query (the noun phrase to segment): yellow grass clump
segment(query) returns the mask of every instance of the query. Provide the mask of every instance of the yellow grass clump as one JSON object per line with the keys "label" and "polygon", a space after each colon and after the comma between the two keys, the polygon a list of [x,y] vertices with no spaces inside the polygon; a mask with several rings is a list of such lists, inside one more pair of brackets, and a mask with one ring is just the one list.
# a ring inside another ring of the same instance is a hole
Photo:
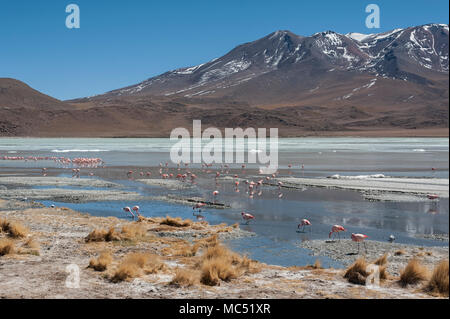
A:
{"label": "yellow grass clump", "polygon": [[368,265],[364,257],[360,257],[362,258],[359,258],[347,269],[345,275],[344,273],[344,278],[347,278],[348,281],[355,284],[365,285],[367,276],[369,275],[366,270]]}
{"label": "yellow grass clump", "polygon": [[172,285],[180,287],[186,287],[194,285],[198,280],[198,278],[196,272],[193,272],[193,271],[180,268],[177,268],[175,274],[175,275],[169,284]]}
{"label": "yellow grass clump", "polygon": [[401,249],[402,250],[398,250],[393,254],[396,256],[400,256],[406,254],[405,250]]}
{"label": "yellow grass clump", "polygon": [[144,274],[156,273],[166,268],[165,264],[160,261],[157,255],[146,253],[131,253],[124,257],[124,258],[116,271],[111,279],[114,282],[118,282],[138,277]]}
{"label": "yellow grass clump", "polygon": [[399,279],[400,284],[404,287],[411,284],[416,284],[427,279],[428,272],[426,268],[422,265],[420,263],[416,258],[414,258],[409,261],[407,265],[403,270],[400,275],[400,281]]}
{"label": "yellow grass clump", "polygon": [[162,225],[166,225],[176,227],[187,227],[192,225],[194,223],[189,219],[183,220],[179,217],[175,218],[169,217],[171,216],[167,216],[159,223]]}
{"label": "yellow grass clump", "polygon": [[97,271],[105,271],[112,262],[113,260],[111,253],[107,252],[103,252],[98,258],[94,258],[90,260],[88,268],[92,268]]}
{"label": "yellow grass clump", "polygon": [[374,261],[373,264],[377,265],[382,266],[386,265],[388,261],[388,255],[386,252],[385,254]]}
{"label": "yellow grass clump", "polygon": [[27,236],[29,232],[29,231],[26,227],[21,224],[17,222],[12,222],[8,221],[5,219],[0,219],[0,231],[7,233],[9,237],[16,238],[23,238]]}
{"label": "yellow grass clump", "polygon": [[123,226],[121,232],[122,238],[127,239],[136,239],[143,238],[146,234],[147,233],[146,229],[143,225],[135,223],[131,223],[133,224],[128,224]]}
{"label": "yellow grass clump", "polygon": [[202,257],[200,268],[201,269],[200,282],[206,285],[212,286],[219,285],[221,280],[226,281],[237,278],[242,275],[249,272],[251,273],[259,271],[260,268],[258,263],[246,257],[242,257],[236,253],[233,252],[226,247],[220,244],[216,244],[207,248]]}
{"label": "yellow grass clump", "polygon": [[371,263],[367,263],[364,257],[358,258],[346,271],[343,278],[347,278],[348,281],[352,283],[362,285],[366,285],[367,277],[372,273],[367,271],[369,265],[375,265],[379,267],[378,270],[379,279],[384,280],[388,278],[387,267],[388,260],[387,259],[388,255],[384,253],[384,255],[380,257]]}
{"label": "yellow grass clump", "polygon": [[112,241],[116,241],[121,240],[120,234],[119,234],[115,231],[114,227],[112,227],[108,230],[100,229],[96,229],[94,230],[90,233],[88,235],[85,239],[86,242],[96,242],[105,241],[107,242]]}
{"label": "yellow grass clump", "polygon": [[425,289],[430,292],[440,294],[445,296],[449,296],[449,260],[442,260],[434,269],[432,275]]}
{"label": "yellow grass clump", "polygon": [[22,247],[25,249],[21,249],[21,253],[28,254],[36,255],[39,256],[40,254],[40,246],[38,242],[37,243],[33,237],[32,237],[30,238],[29,238],[24,242]]}
{"label": "yellow grass clump", "polygon": [[15,251],[15,247],[13,241],[12,241],[8,239],[0,239],[0,256],[8,255],[9,254],[13,254]]}

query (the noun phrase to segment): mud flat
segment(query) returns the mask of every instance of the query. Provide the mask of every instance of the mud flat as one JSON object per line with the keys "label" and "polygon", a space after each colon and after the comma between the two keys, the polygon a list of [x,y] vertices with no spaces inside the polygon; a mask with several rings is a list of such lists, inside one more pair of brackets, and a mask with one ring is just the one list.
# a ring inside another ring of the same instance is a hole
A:
{"label": "mud flat", "polygon": [[425,178],[403,178],[385,177],[381,178],[373,177],[349,178],[342,177],[336,178],[305,178],[287,177],[276,179],[284,184],[282,187],[291,188],[317,187],[344,189],[357,191],[362,193],[363,197],[368,200],[387,201],[429,201],[427,194],[435,194],[442,198],[449,198],[449,179]]}
{"label": "mud flat", "polygon": [[10,176],[6,177],[2,176],[0,179],[0,185],[5,185],[13,187],[36,186],[55,186],[59,187],[63,186],[74,187],[94,187],[103,188],[122,187],[118,184],[106,181],[92,178],[78,178],[56,177],[24,177]]}
{"label": "mud flat", "polygon": [[192,206],[198,203],[205,204],[204,208],[210,208],[221,209],[230,208],[232,207],[228,205],[223,203],[216,202],[212,202],[208,201],[203,198],[199,197],[180,197],[172,195],[168,194],[170,195],[164,196],[152,196],[151,199],[156,200],[179,204]]}
{"label": "mud flat", "polygon": [[350,266],[358,257],[365,256],[367,261],[373,261],[386,253],[388,254],[388,265],[387,269],[390,275],[399,276],[400,272],[412,257],[417,257],[422,264],[432,269],[440,261],[448,258],[449,251],[448,247],[423,247],[419,246],[375,241],[366,240],[367,254],[363,244],[360,245],[360,254],[358,254],[358,244],[348,239],[341,239],[340,241],[336,240],[317,240],[305,241],[297,245],[300,247],[310,249],[313,256],[326,256],[331,258],[340,262],[345,266]]}
{"label": "mud flat", "polygon": [[49,200],[57,202],[75,203],[95,201],[134,200],[142,200],[143,198],[139,193],[116,190],[79,190],[55,188],[38,189],[18,188],[13,188],[15,189],[0,190],[0,198],[6,199],[25,200]]}
{"label": "mud flat", "polygon": [[[190,285],[177,285],[171,284],[178,270],[183,269],[191,273],[200,272],[198,264],[205,251],[199,250],[193,257],[176,253],[179,247],[191,247],[190,243],[207,235],[214,236],[223,233],[239,236],[238,226],[216,225],[212,226],[205,222],[190,223],[185,227],[174,227],[163,224],[163,219],[159,217],[145,219],[138,222],[131,222],[111,217],[94,217],[65,208],[52,208],[18,209],[0,212],[0,217],[23,225],[28,228],[29,232],[26,238],[12,240],[19,251],[0,256],[0,298],[181,298],[185,299],[194,298],[378,298],[434,298],[416,287],[401,288],[394,279],[382,282],[381,286],[375,289],[349,283],[343,277],[343,269],[330,269],[293,267],[289,268],[260,264],[256,271],[244,272],[237,277],[224,281],[215,286],[206,285],[200,282],[194,282]],[[121,262],[131,253],[150,253],[157,256],[163,265],[155,271],[142,273],[125,281],[113,281],[110,276],[120,269]],[[84,239],[92,230],[113,228],[117,231],[126,226],[131,227],[144,227],[145,233],[141,239],[112,241],[88,242]],[[112,260],[104,271],[95,271],[88,267],[90,260],[105,251],[111,254]],[[66,283],[69,273],[67,269],[69,265],[78,269],[80,274],[79,288],[67,288]],[[21,248],[30,237],[37,244],[34,254],[20,252]],[[5,239],[7,234],[0,232],[0,240]],[[182,238],[178,238],[179,234],[184,234]]]}
{"label": "mud flat", "polygon": [[191,188],[193,186],[189,182],[185,182],[174,179],[138,179],[137,182],[143,183],[147,185],[154,186],[156,186],[166,188],[170,190],[182,190]]}

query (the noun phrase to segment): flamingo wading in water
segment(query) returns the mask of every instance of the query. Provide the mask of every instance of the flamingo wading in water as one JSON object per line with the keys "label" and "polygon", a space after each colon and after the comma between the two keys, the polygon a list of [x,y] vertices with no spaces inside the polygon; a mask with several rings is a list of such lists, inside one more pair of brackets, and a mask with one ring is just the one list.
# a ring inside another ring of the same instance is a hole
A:
{"label": "flamingo wading in water", "polygon": [[298,228],[301,228],[301,230],[299,231],[304,232],[304,230],[306,226],[310,226],[311,224],[311,222],[310,221],[306,219],[302,219],[300,223],[299,225],[298,223]]}
{"label": "flamingo wading in water", "polygon": [[252,220],[256,218],[252,215],[248,213],[242,212],[241,214],[243,219],[246,221],[246,224],[249,224],[250,220]]}
{"label": "flamingo wading in water", "polygon": [[139,211],[140,207],[136,205],[137,206],[135,206],[131,209],[137,214],[135,215],[140,216]]}
{"label": "flamingo wading in water", "polygon": [[131,216],[134,220],[135,216],[132,211],[130,207],[126,206],[128,207],[124,207],[123,210],[128,213],[131,214],[130,218]]}

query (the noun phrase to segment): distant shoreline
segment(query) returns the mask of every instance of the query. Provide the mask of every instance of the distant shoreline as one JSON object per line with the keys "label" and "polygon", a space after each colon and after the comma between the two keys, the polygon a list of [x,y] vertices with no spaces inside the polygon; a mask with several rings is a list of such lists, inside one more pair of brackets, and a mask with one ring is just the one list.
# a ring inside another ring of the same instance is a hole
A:
{"label": "distant shoreline", "polygon": [[[335,137],[344,138],[409,138],[449,138],[449,128],[436,128],[432,129],[420,129],[398,130],[385,130],[349,131],[337,131],[331,132],[327,131],[309,132],[289,132],[284,129],[279,131],[279,138],[305,138],[309,137],[326,138],[331,138]],[[131,132],[127,135],[120,135],[112,133],[106,133],[95,135],[95,132],[88,132],[84,131],[81,135],[68,135],[46,134],[7,136],[0,135],[0,138],[118,138],[170,138],[169,134],[161,134],[149,132],[150,133]]]}

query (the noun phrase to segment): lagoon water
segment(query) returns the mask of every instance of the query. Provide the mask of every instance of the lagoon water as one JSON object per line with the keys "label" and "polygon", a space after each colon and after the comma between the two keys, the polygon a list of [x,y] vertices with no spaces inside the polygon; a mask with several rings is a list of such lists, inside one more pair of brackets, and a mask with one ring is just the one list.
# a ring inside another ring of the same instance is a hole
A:
{"label": "lagoon water", "polygon": [[[409,203],[365,201],[358,192],[310,188],[303,191],[283,190],[283,200],[277,199],[278,189],[263,189],[263,196],[249,199],[245,192],[235,193],[232,184],[223,183],[217,186],[221,194],[219,200],[231,205],[231,209],[218,210],[208,209],[203,213],[211,224],[241,222],[240,211],[247,211],[257,215],[256,221],[249,225],[241,225],[242,229],[254,232],[256,236],[228,242],[234,249],[248,253],[251,257],[267,263],[283,265],[303,265],[313,263],[317,257],[310,256],[309,252],[296,246],[302,240],[327,238],[331,224],[343,224],[350,232],[361,232],[369,235],[372,240],[386,240],[390,234],[395,234],[396,242],[423,245],[448,245],[448,242],[423,239],[423,235],[448,234],[449,226],[449,199],[443,199],[438,202],[413,202]],[[282,138],[278,146],[280,168],[286,172],[288,163],[295,165],[288,173],[294,176],[316,177],[337,174],[343,175],[380,174],[392,176],[449,178],[449,138]],[[97,139],[63,138],[59,139],[11,138],[0,138],[0,156],[34,156],[101,157],[106,163],[106,167],[154,167],[169,160],[170,147],[176,142],[168,139]],[[146,216],[178,216],[192,219],[192,207],[157,201],[145,201],[138,203]],[[61,206],[65,206],[95,215],[124,217],[121,208],[133,204],[119,201],[78,204],[56,203]],[[16,172],[24,168],[30,168],[59,166],[52,162],[0,161],[0,172]],[[145,195],[157,195],[167,191],[124,180],[115,180],[123,184],[126,189],[137,191]],[[216,187],[212,179],[198,185],[195,195],[211,199],[211,189]],[[306,217],[314,224],[305,234],[296,232],[299,220]],[[324,257],[320,259],[325,266],[340,267],[338,263]],[[249,170],[258,167],[254,165],[248,165]]]}

